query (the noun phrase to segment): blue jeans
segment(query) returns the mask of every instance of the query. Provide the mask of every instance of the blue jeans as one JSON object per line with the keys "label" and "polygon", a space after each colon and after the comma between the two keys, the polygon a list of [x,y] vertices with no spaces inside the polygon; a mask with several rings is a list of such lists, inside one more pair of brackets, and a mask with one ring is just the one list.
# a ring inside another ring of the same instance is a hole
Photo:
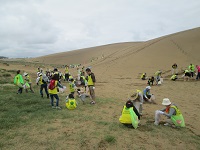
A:
{"label": "blue jeans", "polygon": [[60,105],[59,104],[59,98],[57,94],[50,94],[51,104],[53,107],[54,105],[54,96],[56,99],[56,106]]}

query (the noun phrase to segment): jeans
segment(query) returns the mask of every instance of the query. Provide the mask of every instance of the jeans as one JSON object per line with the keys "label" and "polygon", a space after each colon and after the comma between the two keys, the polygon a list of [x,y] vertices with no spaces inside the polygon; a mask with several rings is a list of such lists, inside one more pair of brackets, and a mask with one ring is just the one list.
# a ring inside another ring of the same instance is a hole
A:
{"label": "jeans", "polygon": [[68,81],[69,79],[69,74],[67,72],[65,75],[65,80]]}
{"label": "jeans", "polygon": [[40,88],[40,93],[43,98],[43,90],[44,88],[47,96],[47,98],[49,98],[49,94],[47,88],[47,84],[42,84]]}
{"label": "jeans", "polygon": [[59,104],[59,98],[57,94],[50,94],[51,104],[53,107],[54,105],[54,96],[56,99],[56,106],[60,105]]}

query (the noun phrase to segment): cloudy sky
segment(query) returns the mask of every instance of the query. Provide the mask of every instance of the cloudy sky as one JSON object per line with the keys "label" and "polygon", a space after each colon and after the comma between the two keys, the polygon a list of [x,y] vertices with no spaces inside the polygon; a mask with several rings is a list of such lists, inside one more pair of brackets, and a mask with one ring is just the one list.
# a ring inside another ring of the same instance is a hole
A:
{"label": "cloudy sky", "polygon": [[113,43],[133,41],[145,41],[165,35],[197,27],[200,27],[200,0],[139,0],[0,0],[0,56],[15,57],[35,57],[60,52],[78,49]]}

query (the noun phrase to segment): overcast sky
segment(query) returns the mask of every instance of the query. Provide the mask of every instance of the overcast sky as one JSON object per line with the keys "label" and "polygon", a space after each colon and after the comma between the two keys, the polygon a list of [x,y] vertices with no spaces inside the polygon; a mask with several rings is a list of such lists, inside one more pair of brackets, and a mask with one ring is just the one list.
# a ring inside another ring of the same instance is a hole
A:
{"label": "overcast sky", "polygon": [[200,0],[0,0],[0,56],[15,57],[33,57],[45,55],[53,53],[78,49],[113,43],[135,41],[145,41],[165,35],[197,27],[200,27]]}

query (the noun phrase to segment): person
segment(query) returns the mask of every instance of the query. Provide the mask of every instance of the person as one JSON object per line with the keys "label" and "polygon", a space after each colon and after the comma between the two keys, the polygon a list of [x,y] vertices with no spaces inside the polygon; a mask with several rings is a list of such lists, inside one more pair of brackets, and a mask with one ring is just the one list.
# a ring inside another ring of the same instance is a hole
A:
{"label": "person", "polygon": [[60,75],[57,68],[54,68],[52,77],[53,77],[58,81],[60,81]]}
{"label": "person", "polygon": [[131,116],[129,109],[133,109],[133,110],[137,116],[139,121],[140,121],[140,115],[138,111],[133,104],[131,100],[129,100],[125,103],[127,104],[123,107],[122,114],[119,119],[120,123],[121,123],[126,126],[128,127],[132,127],[132,123]]}
{"label": "person", "polygon": [[[28,73],[25,72],[24,74],[25,80],[29,85],[29,87],[32,93],[34,93],[33,89],[32,88],[32,82]],[[26,91],[28,92],[27,88]]]}
{"label": "person", "polygon": [[37,85],[40,85],[40,94],[43,99],[43,90],[44,88],[47,96],[47,98],[49,98],[49,94],[47,88],[47,83],[45,80],[44,82],[43,75],[44,74],[40,73],[39,76],[36,81]]}
{"label": "person", "polygon": [[152,86],[147,86],[143,91],[143,97],[144,101],[146,101],[150,103],[156,104],[157,103],[153,100],[155,100],[155,96],[154,95],[150,93],[151,87]]}
{"label": "person", "polygon": [[158,70],[155,74],[156,78],[156,85],[158,85],[158,81],[159,82],[161,77],[162,71]]}
{"label": "person", "polygon": [[196,80],[200,79],[200,66],[196,65],[197,73]]}
{"label": "person", "polygon": [[173,75],[172,75],[170,79],[173,81],[176,81],[178,78],[176,74],[175,74]]}
{"label": "person", "polygon": [[177,68],[178,68],[177,64],[175,62],[172,66],[172,75],[179,73],[178,72]]}
{"label": "person", "polygon": [[82,67],[81,76],[85,76],[85,67],[84,66]]}
{"label": "person", "polygon": [[19,88],[17,94],[22,94],[24,82],[22,75],[20,73],[20,69],[19,71],[18,69],[17,74],[14,78],[14,84],[18,86]]}
{"label": "person", "polygon": [[188,80],[186,81],[189,81],[189,78],[191,78],[191,74],[189,70],[186,69],[184,72],[183,78],[184,76],[184,81]]}
{"label": "person", "polygon": [[70,79],[69,80],[69,86],[70,92],[74,97],[75,90],[75,86],[76,88],[74,81],[74,79],[72,78]]}
{"label": "person", "polygon": [[144,72],[141,76],[142,81],[143,80],[146,80],[147,78],[146,72],[145,74]]}
{"label": "person", "polygon": [[193,78],[194,77],[195,67],[195,66],[191,63],[188,68],[190,73],[191,73],[191,77]]}
{"label": "person", "polygon": [[86,72],[88,76],[86,78],[89,90],[91,98],[92,99],[91,104],[95,104],[96,103],[95,100],[95,83],[96,81],[94,73],[92,73],[90,68],[88,68],[87,67]]}
{"label": "person", "polygon": [[78,95],[83,103],[84,105],[85,103],[85,98],[88,97],[89,97],[89,96],[84,88],[86,86],[83,84],[81,84],[80,88],[77,89],[77,91]]}
{"label": "person", "polygon": [[[49,92],[51,103],[52,108],[61,109],[61,107],[59,107],[59,102],[58,91],[58,87],[62,88],[64,87],[60,84],[59,83],[57,79],[57,76],[53,76],[51,80],[50,79],[50,83],[48,87],[49,91]],[[54,105],[54,97],[56,100],[56,108]]]}
{"label": "person", "polygon": [[152,77],[148,79],[148,83],[147,83],[150,87],[152,85],[153,86],[154,81],[154,77],[152,75]]}
{"label": "person", "polygon": [[184,119],[178,107],[177,106],[177,105],[171,103],[169,99],[170,98],[164,98],[162,103],[166,108],[160,110],[156,110],[155,113],[155,120],[154,124],[157,125],[159,125],[160,121],[161,115],[163,115],[167,117],[166,123],[163,125],[167,126],[180,127],[185,127],[185,124]]}
{"label": "person", "polygon": [[144,101],[143,98],[143,94],[141,90],[136,90],[136,92],[130,97],[135,99],[133,99],[133,101],[134,106],[135,106],[138,111],[141,116],[142,114],[143,107],[142,109],[143,101]]}
{"label": "person", "polygon": [[67,64],[65,67],[65,81],[69,81],[69,66]]}
{"label": "person", "polygon": [[85,86],[85,90],[86,92],[87,85],[87,81],[85,77],[86,76],[82,76],[80,77],[81,85],[84,85]]}
{"label": "person", "polygon": [[77,106],[78,104],[75,99],[73,95],[74,94],[69,94],[69,96],[67,96],[66,101],[66,107],[70,110],[74,110]]}

